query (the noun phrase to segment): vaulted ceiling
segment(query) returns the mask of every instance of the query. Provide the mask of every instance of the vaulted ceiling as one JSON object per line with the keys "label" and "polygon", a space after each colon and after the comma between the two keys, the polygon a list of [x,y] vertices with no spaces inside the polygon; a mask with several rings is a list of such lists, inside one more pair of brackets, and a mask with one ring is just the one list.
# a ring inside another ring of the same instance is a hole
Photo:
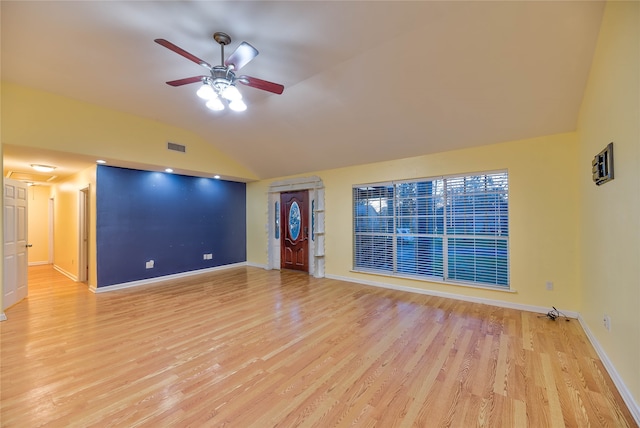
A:
{"label": "vaulted ceiling", "polygon": [[[1,1],[1,73],[4,80],[159,121],[193,131],[264,178],[380,161],[571,131],[575,128],[602,17],[603,2],[595,1],[411,1],[212,1],[111,1],[89,2]],[[166,81],[203,74],[206,70],[152,41],[162,37],[216,66],[220,61],[220,49],[211,36],[221,30],[232,36],[227,55],[245,39],[261,52],[241,73],[285,85],[281,96],[240,85],[249,110],[241,113],[209,111],[195,95],[198,84],[173,88]]]}

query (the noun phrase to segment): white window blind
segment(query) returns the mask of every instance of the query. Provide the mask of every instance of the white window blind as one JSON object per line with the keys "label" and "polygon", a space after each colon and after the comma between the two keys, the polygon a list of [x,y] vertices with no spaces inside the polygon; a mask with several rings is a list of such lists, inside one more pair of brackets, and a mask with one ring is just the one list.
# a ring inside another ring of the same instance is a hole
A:
{"label": "white window blind", "polygon": [[370,271],[402,276],[413,276],[503,287],[509,287],[508,236],[508,176],[506,172],[499,172],[380,184],[353,186],[354,230],[354,270]]}

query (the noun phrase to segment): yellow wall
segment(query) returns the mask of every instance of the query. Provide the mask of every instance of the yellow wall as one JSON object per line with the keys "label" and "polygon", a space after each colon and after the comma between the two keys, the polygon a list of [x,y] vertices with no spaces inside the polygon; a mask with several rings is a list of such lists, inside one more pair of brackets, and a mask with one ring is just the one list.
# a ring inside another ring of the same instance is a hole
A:
{"label": "yellow wall", "polygon": [[[578,129],[580,148],[580,178],[582,227],[581,232],[581,283],[583,288],[581,310],[581,315],[634,397],[636,404],[640,402],[640,4],[636,2],[609,2],[606,7],[594,59],[579,118]],[[590,162],[612,140],[614,144],[614,180],[601,186],[595,186],[590,177]],[[611,316],[611,331],[606,331],[602,321],[604,314]]]}
{"label": "yellow wall", "polygon": [[[181,169],[244,179],[256,179],[255,175],[194,133],[151,120],[21,86],[3,82],[1,97],[2,107],[2,144],[25,146],[93,156],[97,159],[104,158],[164,167],[170,166],[177,171]],[[178,153],[167,150],[166,145],[168,141],[186,145],[187,153]]]}
{"label": "yellow wall", "polygon": [[[311,173],[320,177],[325,185],[325,232],[326,274],[475,297],[549,308],[553,306],[569,311],[578,311],[581,291],[578,282],[578,235],[579,221],[577,139],[575,133],[569,133],[521,141],[504,143],[413,158]],[[510,267],[511,287],[514,293],[387,277],[352,272],[352,185],[402,179],[496,170],[508,169],[510,183]],[[247,208],[248,262],[267,265],[266,204],[269,184],[275,180],[265,180],[247,184]],[[554,291],[546,291],[546,281],[554,282]]]}
{"label": "yellow wall", "polygon": [[79,191],[88,187],[90,203],[89,214],[89,272],[88,285],[95,288],[97,283],[96,256],[96,166],[93,166],[74,175],[64,182],[54,185],[51,191],[51,196],[54,200],[54,265],[68,275],[74,278],[79,278],[78,258],[79,252]]}
{"label": "yellow wall", "polygon": [[[2,281],[2,287],[0,290],[0,321],[3,321],[5,319],[5,315],[3,311],[4,305],[3,299],[4,293],[4,244],[0,248],[0,259],[3,261],[0,264],[0,277]],[[2,192],[3,198],[3,209],[0,210],[0,221],[3,226],[0,229],[0,241],[4,243],[4,220],[3,216],[4,210],[4,184],[3,186]],[[0,155],[2,155],[2,145],[0,140]],[[1,106],[0,108],[0,118],[1,116]],[[1,120],[0,122],[0,128],[1,126]],[[1,89],[1,83],[0,86]]]}
{"label": "yellow wall", "polygon": [[29,243],[33,246],[29,248],[28,257],[28,261],[30,265],[35,264],[46,264],[49,260],[49,203],[50,187],[46,186],[31,186],[28,190],[28,235]]}

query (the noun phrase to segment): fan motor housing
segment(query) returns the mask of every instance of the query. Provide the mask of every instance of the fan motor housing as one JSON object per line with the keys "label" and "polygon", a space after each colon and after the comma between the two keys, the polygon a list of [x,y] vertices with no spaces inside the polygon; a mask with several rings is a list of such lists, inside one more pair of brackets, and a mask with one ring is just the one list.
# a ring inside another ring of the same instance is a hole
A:
{"label": "fan motor housing", "polygon": [[211,74],[212,80],[211,84],[216,87],[223,88],[233,84],[235,80],[235,73],[227,67],[221,66],[216,66],[211,68]]}
{"label": "fan motor housing", "polygon": [[216,66],[211,68],[211,76],[215,79],[221,78],[226,80],[233,81],[235,78],[235,73],[227,67],[223,66]]}

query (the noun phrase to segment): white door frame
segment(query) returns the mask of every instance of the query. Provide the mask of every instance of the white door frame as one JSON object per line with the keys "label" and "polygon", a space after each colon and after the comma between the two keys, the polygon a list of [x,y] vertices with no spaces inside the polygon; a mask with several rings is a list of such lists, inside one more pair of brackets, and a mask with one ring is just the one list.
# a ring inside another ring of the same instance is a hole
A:
{"label": "white door frame", "polygon": [[49,237],[48,244],[48,263],[53,265],[54,261],[54,229],[55,231],[54,224],[54,202],[55,204],[54,198],[49,198],[48,205],[48,233]]}
{"label": "white door frame", "polygon": [[283,220],[279,218],[280,193],[285,192],[303,190],[308,190],[309,200],[308,212],[310,213],[310,230],[312,231],[309,248],[309,274],[319,278],[325,277],[325,255],[324,246],[325,238],[324,233],[325,229],[324,220],[325,216],[324,207],[324,184],[318,176],[311,176],[274,182],[270,184],[268,194],[268,225],[267,229],[268,237],[268,269],[280,270],[280,236],[276,231]]}
{"label": "white door frame", "polygon": [[89,257],[88,255],[89,249],[89,206],[90,186],[88,185],[87,187],[83,188],[78,191],[78,207],[79,211],[78,218],[78,225],[79,229],[78,238],[79,239],[78,246],[78,282],[88,282]]}

